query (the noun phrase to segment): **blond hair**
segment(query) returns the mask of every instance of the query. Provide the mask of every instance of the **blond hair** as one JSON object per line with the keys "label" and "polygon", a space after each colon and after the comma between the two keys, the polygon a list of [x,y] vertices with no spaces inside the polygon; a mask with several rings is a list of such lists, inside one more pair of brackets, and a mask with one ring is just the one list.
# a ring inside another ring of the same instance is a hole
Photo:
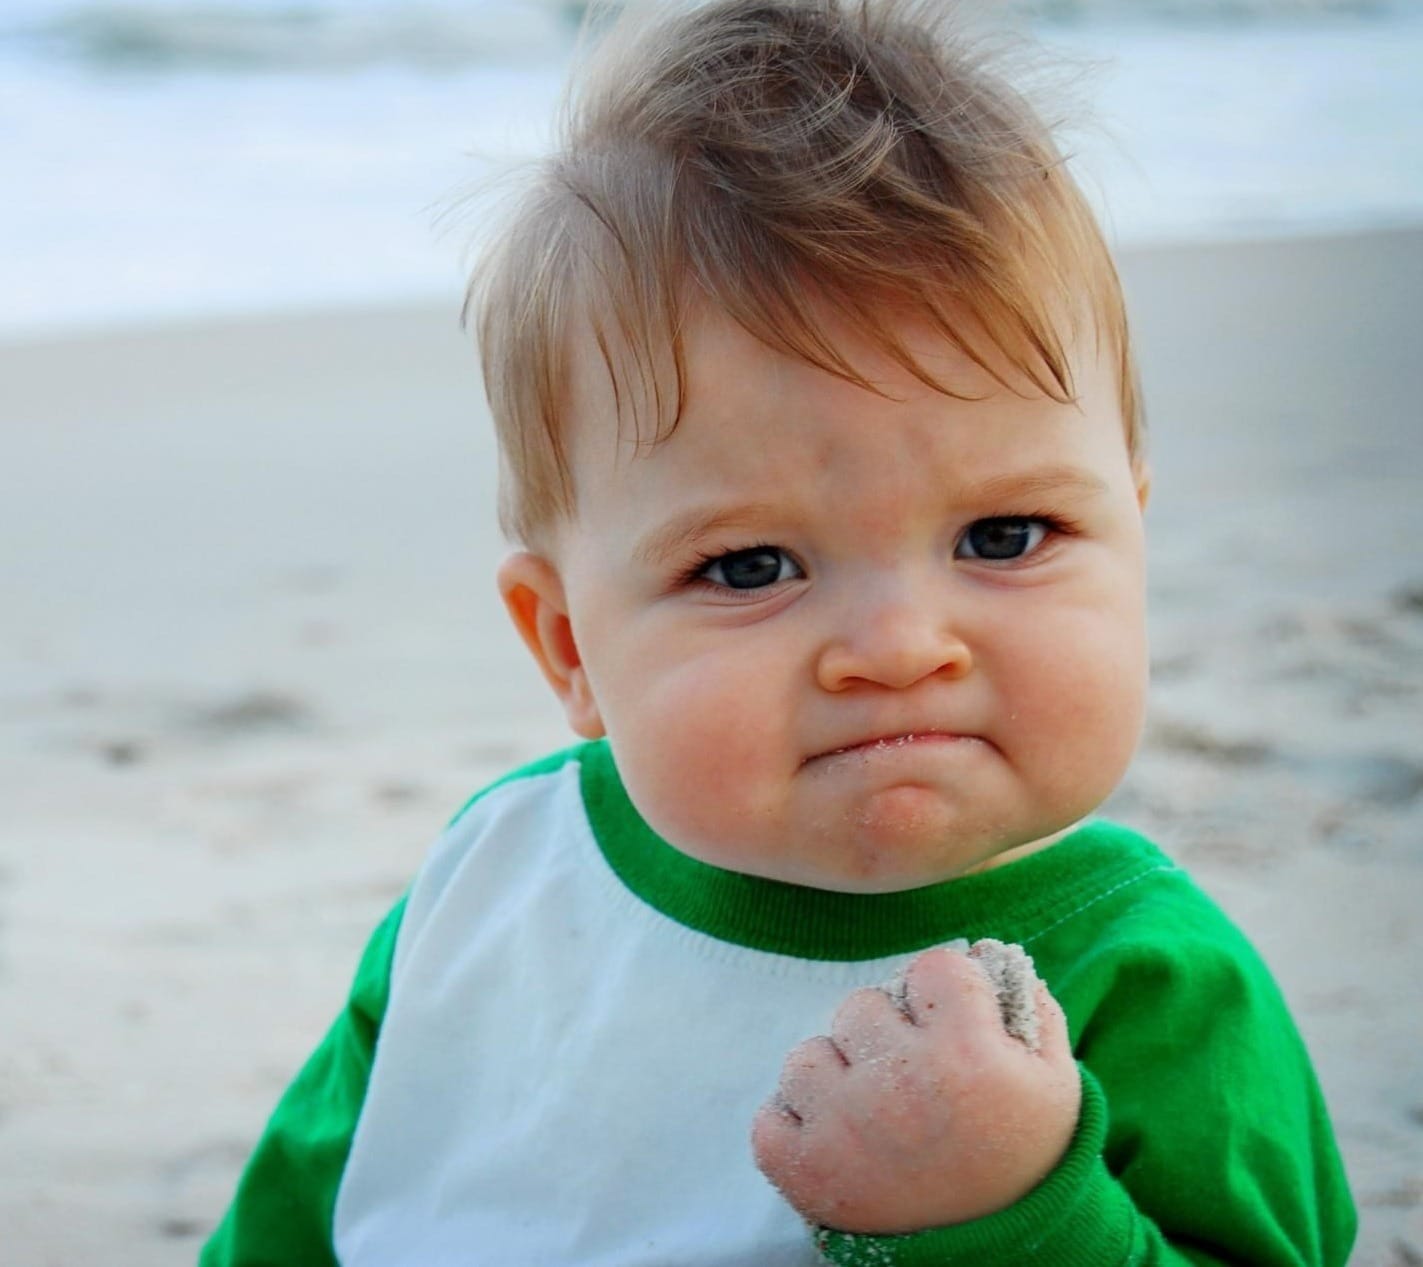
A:
{"label": "blond hair", "polygon": [[992,350],[1054,400],[1074,399],[1068,348],[1078,314],[1087,314],[1115,357],[1129,449],[1138,457],[1142,427],[1121,288],[1099,226],[1036,111],[951,27],[952,8],[916,0],[715,0],[692,9],[665,8],[649,22],[624,21],[602,45],[570,105],[561,144],[541,168],[474,276],[465,315],[475,326],[503,464],[500,520],[509,536],[530,544],[575,507],[564,430],[572,347],[594,340],[610,376],[620,422],[632,417],[639,441],[655,443],[677,426],[685,390],[683,321],[691,303],[709,301],[767,344],[874,391],[826,333],[828,313],[923,381],[953,395],[908,353],[886,313],[925,322],[999,380]]}

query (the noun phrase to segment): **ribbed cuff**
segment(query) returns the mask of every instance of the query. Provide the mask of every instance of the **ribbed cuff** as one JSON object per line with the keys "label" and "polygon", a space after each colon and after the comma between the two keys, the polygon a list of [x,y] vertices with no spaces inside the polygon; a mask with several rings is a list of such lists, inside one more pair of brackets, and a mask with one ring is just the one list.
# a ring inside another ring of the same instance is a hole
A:
{"label": "ribbed cuff", "polygon": [[1097,1267],[1129,1261],[1137,1215],[1129,1197],[1107,1169],[1101,1153],[1107,1136],[1107,1106],[1101,1086],[1081,1065],[1082,1102],[1078,1125],[1068,1151],[1053,1172],[1021,1200],[994,1214],[961,1224],[902,1235],[870,1236],[820,1229],[816,1236],[817,1247],[828,1261],[841,1267],[955,1267],[960,1264],[976,1267],[1019,1267],[1028,1262],[1052,1263],[1054,1267]]}

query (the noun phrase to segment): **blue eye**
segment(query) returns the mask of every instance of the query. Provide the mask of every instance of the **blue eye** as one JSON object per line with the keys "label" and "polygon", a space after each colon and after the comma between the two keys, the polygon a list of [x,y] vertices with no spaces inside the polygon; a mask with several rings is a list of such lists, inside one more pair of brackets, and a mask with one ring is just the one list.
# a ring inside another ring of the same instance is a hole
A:
{"label": "blue eye", "polygon": [[782,581],[798,578],[805,575],[787,552],[777,547],[767,546],[729,552],[713,559],[698,570],[697,577],[713,584],[737,590],[749,590],[767,587]]}
{"label": "blue eye", "polygon": [[1003,517],[978,520],[969,525],[956,546],[955,557],[976,559],[986,561],[1010,561],[1022,558],[1038,548],[1047,536],[1050,527],[1043,519],[1022,517]]}

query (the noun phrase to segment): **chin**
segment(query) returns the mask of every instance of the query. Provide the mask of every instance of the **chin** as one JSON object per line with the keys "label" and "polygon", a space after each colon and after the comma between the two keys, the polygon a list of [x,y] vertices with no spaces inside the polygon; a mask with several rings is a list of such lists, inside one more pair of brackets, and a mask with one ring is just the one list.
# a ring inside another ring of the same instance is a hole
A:
{"label": "chin", "polygon": [[821,857],[834,860],[833,875],[823,875],[813,886],[853,893],[881,893],[911,890],[950,880],[1028,855],[1060,838],[1082,816],[1054,817],[1044,822],[1019,822],[1016,827],[1004,822],[1003,816],[967,818],[931,790],[907,787],[880,794],[854,812],[850,835]]}
{"label": "chin", "polygon": [[904,785],[876,792],[858,803],[846,817],[852,834],[846,851],[864,856],[867,870],[894,870],[909,861],[908,870],[918,870],[918,860],[930,866],[941,865],[952,870],[960,857],[970,866],[983,854],[995,852],[981,823],[966,820],[961,807],[939,789],[915,785]]}
{"label": "chin", "polygon": [[903,842],[891,849],[868,847],[862,842],[858,842],[808,868],[813,876],[795,882],[835,891],[867,895],[900,892],[921,888],[957,878],[977,868],[984,859],[979,853],[972,851],[946,850],[941,839],[916,848]]}

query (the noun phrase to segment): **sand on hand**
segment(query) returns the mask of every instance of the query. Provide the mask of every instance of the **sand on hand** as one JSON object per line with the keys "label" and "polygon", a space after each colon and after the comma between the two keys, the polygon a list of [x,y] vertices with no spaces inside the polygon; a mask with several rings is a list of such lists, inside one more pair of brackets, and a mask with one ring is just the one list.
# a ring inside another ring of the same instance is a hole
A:
{"label": "sand on hand", "polygon": [[1041,1037],[1036,995],[1039,982],[1032,957],[1020,945],[989,938],[975,942],[968,953],[986,973],[996,993],[1005,1030],[1034,1052],[1040,1051]]}
{"label": "sand on hand", "polygon": [[[967,948],[963,939],[940,948],[947,953],[967,953],[984,971],[993,987],[998,1001],[1004,1029],[1034,1052],[1040,1050],[1040,1022],[1037,1010],[1036,991],[1039,982],[1031,956],[1019,945],[985,937]],[[908,1014],[906,973],[901,971],[882,987],[899,1008]]]}

